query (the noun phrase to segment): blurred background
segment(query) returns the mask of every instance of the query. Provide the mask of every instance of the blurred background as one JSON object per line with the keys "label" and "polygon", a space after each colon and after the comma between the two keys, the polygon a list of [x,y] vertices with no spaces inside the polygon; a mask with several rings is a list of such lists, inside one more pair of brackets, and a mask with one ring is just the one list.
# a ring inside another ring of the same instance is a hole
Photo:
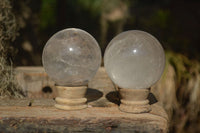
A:
{"label": "blurred background", "polygon": [[170,133],[196,133],[200,132],[200,61],[199,63],[200,55],[200,1],[198,0],[111,0],[0,0],[0,76],[2,77],[0,83],[0,96],[7,95],[16,97],[20,97],[20,89],[16,87],[13,79],[12,68],[18,66],[41,66],[41,57],[43,48],[48,39],[55,33],[60,30],[67,28],[79,28],[85,30],[95,37],[101,48],[103,54],[106,47],[110,40],[120,32],[128,30],[142,30],[148,32],[157,38],[165,49],[166,55],[166,68],[161,80],[152,90],[167,112],[170,120]]}

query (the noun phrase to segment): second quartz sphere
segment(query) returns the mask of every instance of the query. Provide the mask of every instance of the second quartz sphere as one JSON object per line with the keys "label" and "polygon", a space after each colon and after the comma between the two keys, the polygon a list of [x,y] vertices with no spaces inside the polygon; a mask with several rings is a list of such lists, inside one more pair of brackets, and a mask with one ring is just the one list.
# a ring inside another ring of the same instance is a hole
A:
{"label": "second quartz sphere", "polygon": [[72,86],[78,86],[87,85],[88,81],[93,78],[101,64],[101,51],[99,46],[96,40],[88,33],[82,30],[73,28],[69,28],[58,32],[51,37],[46,44],[43,51],[42,59],[45,70],[51,79],[55,81],[57,85]]}
{"label": "second quartz sphere", "polygon": [[112,81],[120,87],[122,88],[131,89],[145,89],[150,87],[159,80],[163,72],[165,64],[165,56],[164,51],[158,40],[148,33],[141,31],[135,30],[130,31],[124,32],[116,36],[109,44],[106,49],[104,57],[104,65],[107,72]]}

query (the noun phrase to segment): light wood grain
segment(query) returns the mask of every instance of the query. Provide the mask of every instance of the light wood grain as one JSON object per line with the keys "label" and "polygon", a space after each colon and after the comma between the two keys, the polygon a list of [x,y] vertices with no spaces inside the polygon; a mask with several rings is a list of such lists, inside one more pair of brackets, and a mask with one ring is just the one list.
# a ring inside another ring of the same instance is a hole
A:
{"label": "light wood grain", "polygon": [[[119,105],[119,99],[114,86],[111,81],[108,77],[106,73],[104,68],[100,68],[95,77],[89,84],[89,88],[86,94],[88,108],[80,110],[74,111],[65,111],[57,109],[54,106],[55,102],[54,98],[56,94],[54,89],[54,82],[49,79],[46,74],[42,68],[16,68],[17,79],[20,84],[25,88],[22,89],[28,93],[27,98],[23,99],[4,99],[0,100],[0,131],[3,132],[96,132],[112,132],[117,133],[121,132],[126,133],[134,133],[138,132],[143,133],[166,133],[168,129],[168,117],[166,113],[159,103],[151,97],[149,97],[151,109],[153,109],[149,113],[135,114],[126,113],[122,112],[118,109]],[[41,90],[43,86],[51,86],[53,89],[53,94],[50,93],[47,97]]]}

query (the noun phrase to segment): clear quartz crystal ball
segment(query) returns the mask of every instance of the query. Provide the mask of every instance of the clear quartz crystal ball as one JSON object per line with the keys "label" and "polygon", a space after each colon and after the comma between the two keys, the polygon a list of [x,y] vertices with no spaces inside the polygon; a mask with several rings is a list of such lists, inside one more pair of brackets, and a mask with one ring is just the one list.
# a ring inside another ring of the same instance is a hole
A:
{"label": "clear quartz crystal ball", "polygon": [[69,28],[58,32],[51,37],[46,44],[43,51],[42,60],[44,68],[49,77],[56,82],[57,85],[68,86],[78,86],[87,85],[88,81],[91,80],[96,73],[101,63],[101,51],[99,46],[97,42],[90,34],[85,31],[78,29],[73,28]]}
{"label": "clear quartz crystal ball", "polygon": [[134,30],[130,30],[132,31],[127,31],[120,34],[115,37],[109,44],[106,49],[104,57],[104,65],[107,72],[112,81],[121,88],[132,89],[143,89],[151,87],[154,84],[159,80],[164,70],[165,64],[165,56],[164,51],[161,45],[157,39],[148,33],[142,31]]}

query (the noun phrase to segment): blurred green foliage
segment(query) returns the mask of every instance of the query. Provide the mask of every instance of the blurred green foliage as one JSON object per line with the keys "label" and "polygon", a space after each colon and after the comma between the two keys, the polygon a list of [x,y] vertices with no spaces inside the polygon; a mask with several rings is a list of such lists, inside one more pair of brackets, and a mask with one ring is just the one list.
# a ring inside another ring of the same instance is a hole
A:
{"label": "blurred green foliage", "polygon": [[162,29],[166,29],[168,26],[170,19],[170,11],[168,10],[159,9],[155,11],[150,19],[151,21],[149,23],[149,27],[153,27],[151,26],[155,27],[156,26],[161,28]]}
{"label": "blurred green foliage", "polygon": [[73,2],[75,3],[73,4],[78,5],[82,7],[87,10],[89,10],[90,14],[95,17],[99,16],[100,12],[101,14],[101,10],[102,2],[105,0],[78,0]]}
{"label": "blurred green foliage", "polygon": [[58,0],[42,0],[40,14],[40,27],[41,29],[45,29],[49,27],[54,26],[56,23],[56,1]]}
{"label": "blurred green foliage", "polygon": [[[57,31],[64,28],[73,27],[81,28],[87,31],[93,35],[101,45],[102,27],[102,16],[109,16],[113,11],[122,7],[122,3],[128,7],[128,17],[124,17],[124,23],[121,24],[123,29],[122,30],[140,29],[149,32],[159,39],[164,47],[165,48],[173,51],[182,53],[186,55],[191,58],[196,58],[200,59],[199,51],[200,47],[198,44],[199,38],[198,34],[200,29],[198,24],[199,20],[198,15],[198,9],[192,7],[199,3],[194,0],[190,2],[183,1],[161,0],[95,0],[62,0],[58,1],[54,0],[42,0],[41,2],[39,16],[40,20],[38,24],[40,28],[40,34],[46,34],[46,32],[51,35]],[[106,43],[108,43],[116,34],[114,29],[118,29],[119,25],[117,21],[113,22],[107,20],[106,24],[108,32],[107,34]],[[40,40],[45,40],[50,36],[43,36]],[[62,7],[59,6],[61,3]]]}

